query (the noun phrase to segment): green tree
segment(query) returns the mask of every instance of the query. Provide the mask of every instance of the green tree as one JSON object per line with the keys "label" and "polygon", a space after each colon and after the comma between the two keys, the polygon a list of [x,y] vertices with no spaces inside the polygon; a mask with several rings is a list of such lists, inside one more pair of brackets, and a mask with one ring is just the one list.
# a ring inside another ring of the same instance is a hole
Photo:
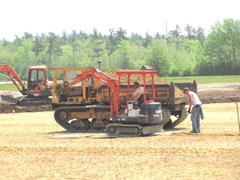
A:
{"label": "green tree", "polygon": [[1,51],[0,56],[0,64],[7,64],[11,66],[14,64],[14,58],[11,52],[9,52],[9,50],[1,44],[0,45],[0,53]]}
{"label": "green tree", "polygon": [[147,33],[146,32],[146,37],[142,39],[143,43],[142,41],[144,47],[146,48],[152,43],[153,37],[151,36]]}
{"label": "green tree", "polygon": [[114,54],[115,64],[115,68],[118,69],[130,69],[130,63],[129,50],[131,45],[130,44],[128,40],[121,40],[119,44],[117,45],[117,49]]}
{"label": "green tree", "polygon": [[170,30],[169,33],[169,37],[172,38],[177,38],[181,36],[181,30],[179,25],[176,25],[176,29],[174,30]]}
{"label": "green tree", "polygon": [[111,55],[113,54],[117,47],[117,42],[118,44],[116,37],[116,32],[115,34],[114,29],[110,29],[109,32],[110,33],[107,37],[106,44],[108,59],[109,67],[112,67],[111,62]]}
{"label": "green tree", "polygon": [[33,35],[32,34],[28,32],[24,32],[24,37],[23,35],[22,39],[32,39],[33,37]]}
{"label": "green tree", "polygon": [[181,30],[179,26],[177,25],[176,24],[176,28],[175,30],[171,30],[169,33],[169,35],[167,39],[168,45],[170,47],[174,46],[176,50],[176,51],[180,50],[182,46],[183,40],[184,37],[181,34]]}
{"label": "green tree", "polygon": [[23,39],[20,41],[19,39],[19,41],[21,45],[17,47],[18,48],[14,51],[14,55],[16,63],[15,64],[13,68],[16,70],[21,77],[21,78],[26,79],[27,77],[27,67],[34,65],[36,65],[35,60],[35,55],[33,51],[32,50],[33,43],[32,39]]}
{"label": "green tree", "polygon": [[[238,20],[229,19],[225,19],[222,24],[218,21],[212,28],[205,45],[206,62],[210,62],[209,64],[214,67],[215,71],[211,71],[221,75],[236,74],[240,74],[240,21]],[[206,68],[211,68],[207,66],[206,66]]]}
{"label": "green tree", "polygon": [[115,31],[113,28],[109,30],[110,34],[107,37],[106,44],[108,59],[109,67],[111,68],[113,66],[111,60],[112,62],[111,57],[111,55],[116,51],[118,47],[117,47],[121,42],[122,40],[126,40],[128,39],[126,35],[126,31],[124,29],[120,28],[115,32]]}
{"label": "green tree", "polygon": [[126,30],[125,30],[121,28],[119,28],[116,32],[116,40],[118,45],[122,40],[127,40],[128,39],[126,35],[127,35],[127,34]]}
{"label": "green tree", "polygon": [[186,37],[190,40],[195,39],[195,33],[196,33],[194,28],[188,24],[187,25],[185,29],[186,33],[187,31],[187,36]]}
{"label": "green tree", "polygon": [[77,38],[77,34],[76,31],[73,30],[69,37],[69,41],[71,45],[72,49],[72,61],[75,62],[75,54],[79,47],[78,43],[76,43]]}
{"label": "green tree", "polygon": [[129,39],[130,41],[135,42],[141,41],[143,38],[142,36],[137,33],[132,33]]}
{"label": "green tree", "polygon": [[156,67],[158,71],[158,75],[162,76],[166,76],[169,75],[170,71],[170,59],[167,46],[166,41],[162,40],[156,40],[148,47],[148,51],[146,55],[146,64],[152,65],[152,66]]}
{"label": "green tree", "polygon": [[66,45],[68,40],[68,36],[66,32],[64,30],[61,37],[61,38],[63,41],[63,45]]}
{"label": "green tree", "polygon": [[58,38],[60,37],[54,34],[55,33],[50,32],[46,38],[48,43],[47,53],[48,55],[48,66],[51,67],[52,61],[52,59],[58,61],[59,57],[59,55],[60,57],[62,52],[61,48],[62,42],[61,38]]}
{"label": "green tree", "polygon": [[204,42],[206,38],[205,36],[204,29],[200,27],[199,26],[196,32],[196,38],[201,44],[202,48],[204,48]]}
{"label": "green tree", "polygon": [[36,37],[35,35],[33,42],[32,51],[34,52],[37,59],[37,64],[39,64],[39,62],[38,58],[40,53],[44,51],[45,46],[42,38],[37,35]]}
{"label": "green tree", "polygon": [[97,29],[94,28],[93,30],[93,34],[91,34],[92,48],[92,55],[93,59],[95,62],[100,59],[101,59],[101,55],[104,48],[103,45],[104,45],[103,40],[101,33],[98,32]]}
{"label": "green tree", "polygon": [[157,32],[154,38],[157,39],[165,39],[166,37],[166,35],[162,34],[161,36],[159,32]]}
{"label": "green tree", "polygon": [[187,76],[194,75],[195,73],[195,69],[198,63],[202,61],[203,55],[203,50],[200,44],[197,40],[194,40],[184,39],[181,50],[177,51],[176,52],[174,48],[171,49],[171,55],[170,53],[172,65],[172,75]]}

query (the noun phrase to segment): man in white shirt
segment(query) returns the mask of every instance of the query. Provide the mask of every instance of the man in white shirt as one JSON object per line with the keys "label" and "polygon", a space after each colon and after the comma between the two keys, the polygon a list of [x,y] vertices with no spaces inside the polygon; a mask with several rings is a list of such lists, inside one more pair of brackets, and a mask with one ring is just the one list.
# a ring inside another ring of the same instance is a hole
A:
{"label": "man in white shirt", "polygon": [[191,133],[200,133],[200,116],[202,120],[203,118],[204,120],[204,114],[202,108],[202,104],[198,96],[195,92],[190,91],[188,87],[185,87],[183,92],[187,95],[188,95],[189,99],[189,108],[188,112],[191,113],[192,129]]}

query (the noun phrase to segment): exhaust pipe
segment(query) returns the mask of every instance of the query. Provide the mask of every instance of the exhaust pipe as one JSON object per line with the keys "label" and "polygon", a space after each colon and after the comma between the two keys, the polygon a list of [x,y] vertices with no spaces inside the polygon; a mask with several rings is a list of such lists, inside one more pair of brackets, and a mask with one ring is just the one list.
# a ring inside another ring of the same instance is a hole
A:
{"label": "exhaust pipe", "polygon": [[101,60],[97,60],[98,65],[98,69],[101,70]]}

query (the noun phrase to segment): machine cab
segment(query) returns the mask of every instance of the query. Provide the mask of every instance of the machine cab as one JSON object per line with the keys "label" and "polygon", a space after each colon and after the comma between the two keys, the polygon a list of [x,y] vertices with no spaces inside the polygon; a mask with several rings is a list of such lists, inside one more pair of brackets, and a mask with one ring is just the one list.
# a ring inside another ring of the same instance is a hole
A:
{"label": "machine cab", "polygon": [[51,82],[48,81],[47,72],[47,67],[45,66],[32,66],[30,67],[29,68],[28,78],[27,89],[27,94],[30,96],[47,96],[51,95],[51,89],[52,87]]}

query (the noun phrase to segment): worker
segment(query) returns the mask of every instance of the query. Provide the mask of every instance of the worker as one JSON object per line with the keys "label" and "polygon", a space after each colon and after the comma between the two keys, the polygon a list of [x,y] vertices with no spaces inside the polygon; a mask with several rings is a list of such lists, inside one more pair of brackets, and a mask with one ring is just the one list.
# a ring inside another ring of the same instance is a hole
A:
{"label": "worker", "polygon": [[188,87],[185,87],[183,91],[187,96],[188,94],[189,100],[189,106],[188,113],[191,113],[192,129],[191,133],[200,133],[200,118],[203,119],[204,119],[204,115],[202,107],[202,104],[198,96],[195,92],[190,91]]}
{"label": "worker", "polygon": [[39,82],[38,84],[34,89],[35,92],[46,91],[46,87],[43,83]]}
{"label": "worker", "polygon": [[46,87],[43,82],[41,83],[40,81],[38,84],[40,91],[46,91]]}
{"label": "worker", "polygon": [[138,82],[134,82],[133,86],[134,86],[135,91],[131,94],[130,93],[130,98],[135,101],[135,102],[139,104],[143,102],[143,100],[144,88],[141,86],[140,85]]}

